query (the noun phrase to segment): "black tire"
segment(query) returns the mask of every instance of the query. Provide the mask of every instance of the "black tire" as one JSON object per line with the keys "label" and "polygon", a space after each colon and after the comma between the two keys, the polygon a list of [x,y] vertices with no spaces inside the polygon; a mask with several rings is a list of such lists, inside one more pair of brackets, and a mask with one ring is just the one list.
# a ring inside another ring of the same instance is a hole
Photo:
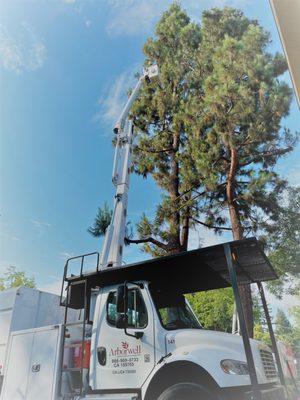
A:
{"label": "black tire", "polygon": [[179,383],[174,385],[173,385],[163,391],[158,398],[158,400],[216,400],[216,397],[212,395],[213,394],[200,385],[195,383]]}

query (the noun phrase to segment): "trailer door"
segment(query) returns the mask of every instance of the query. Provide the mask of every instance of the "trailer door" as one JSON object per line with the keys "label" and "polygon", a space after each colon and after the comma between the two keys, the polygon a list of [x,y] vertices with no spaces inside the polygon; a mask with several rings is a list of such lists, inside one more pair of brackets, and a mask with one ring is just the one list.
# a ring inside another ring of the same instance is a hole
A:
{"label": "trailer door", "polygon": [[29,333],[13,334],[11,338],[8,357],[6,365],[3,389],[1,400],[26,400],[31,355],[34,333],[30,331]]}

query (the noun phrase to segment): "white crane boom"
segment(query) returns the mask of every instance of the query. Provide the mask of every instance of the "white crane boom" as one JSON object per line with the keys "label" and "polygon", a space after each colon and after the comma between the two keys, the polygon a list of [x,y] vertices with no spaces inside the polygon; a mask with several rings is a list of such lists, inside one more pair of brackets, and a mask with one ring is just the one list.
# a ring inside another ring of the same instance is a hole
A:
{"label": "white crane boom", "polygon": [[129,119],[129,115],[132,105],[138,96],[143,83],[149,81],[153,78],[158,75],[158,69],[156,64],[144,70],[143,74],[139,79],[128,100],[115,126],[114,131],[117,137],[115,151],[112,180],[113,183],[116,188],[116,193],[114,201],[113,214],[110,224],[106,232],[100,260],[100,268],[105,269],[111,267],[122,266],[122,256],[125,236],[129,183],[131,160],[131,152],[133,136],[133,122]]}

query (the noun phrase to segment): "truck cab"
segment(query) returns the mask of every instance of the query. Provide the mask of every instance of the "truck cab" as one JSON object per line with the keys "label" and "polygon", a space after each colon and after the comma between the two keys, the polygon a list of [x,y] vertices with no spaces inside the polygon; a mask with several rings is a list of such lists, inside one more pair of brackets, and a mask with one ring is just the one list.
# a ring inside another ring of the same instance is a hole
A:
{"label": "truck cab", "polygon": [[[204,330],[182,292],[178,292],[170,285],[151,284],[147,280],[104,287],[99,289],[94,310],[93,331],[91,341],[91,353],[89,383],[91,393],[128,392],[137,393],[145,399],[155,399],[172,387],[179,384],[191,384],[199,386],[198,390],[206,394],[207,398],[232,398],[232,390],[236,392],[236,398],[249,391],[251,383],[241,336]],[[263,388],[270,389],[278,383],[278,377],[271,350],[261,343],[251,340],[251,345],[254,356],[259,383]]]}

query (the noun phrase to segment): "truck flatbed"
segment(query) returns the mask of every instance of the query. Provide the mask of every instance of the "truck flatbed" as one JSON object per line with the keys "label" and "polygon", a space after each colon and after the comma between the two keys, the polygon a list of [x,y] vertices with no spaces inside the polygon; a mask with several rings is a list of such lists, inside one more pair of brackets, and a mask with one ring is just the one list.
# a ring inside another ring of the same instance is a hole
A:
{"label": "truck flatbed", "polygon": [[121,283],[125,281],[133,281],[146,280],[150,282],[160,282],[160,284],[172,285],[173,289],[181,293],[190,293],[223,288],[231,286],[226,257],[225,246],[229,244],[235,263],[238,284],[248,284],[277,279],[276,272],[267,258],[260,244],[256,238],[245,239],[192,250],[185,252],[131,264],[121,267],[102,270],[100,265],[92,272],[88,272],[77,275],[68,276],[66,267],[64,281],[72,287],[69,299],[69,307],[82,308],[84,304],[79,304],[79,298],[84,298],[85,284],[89,292],[95,286],[102,287]]}

